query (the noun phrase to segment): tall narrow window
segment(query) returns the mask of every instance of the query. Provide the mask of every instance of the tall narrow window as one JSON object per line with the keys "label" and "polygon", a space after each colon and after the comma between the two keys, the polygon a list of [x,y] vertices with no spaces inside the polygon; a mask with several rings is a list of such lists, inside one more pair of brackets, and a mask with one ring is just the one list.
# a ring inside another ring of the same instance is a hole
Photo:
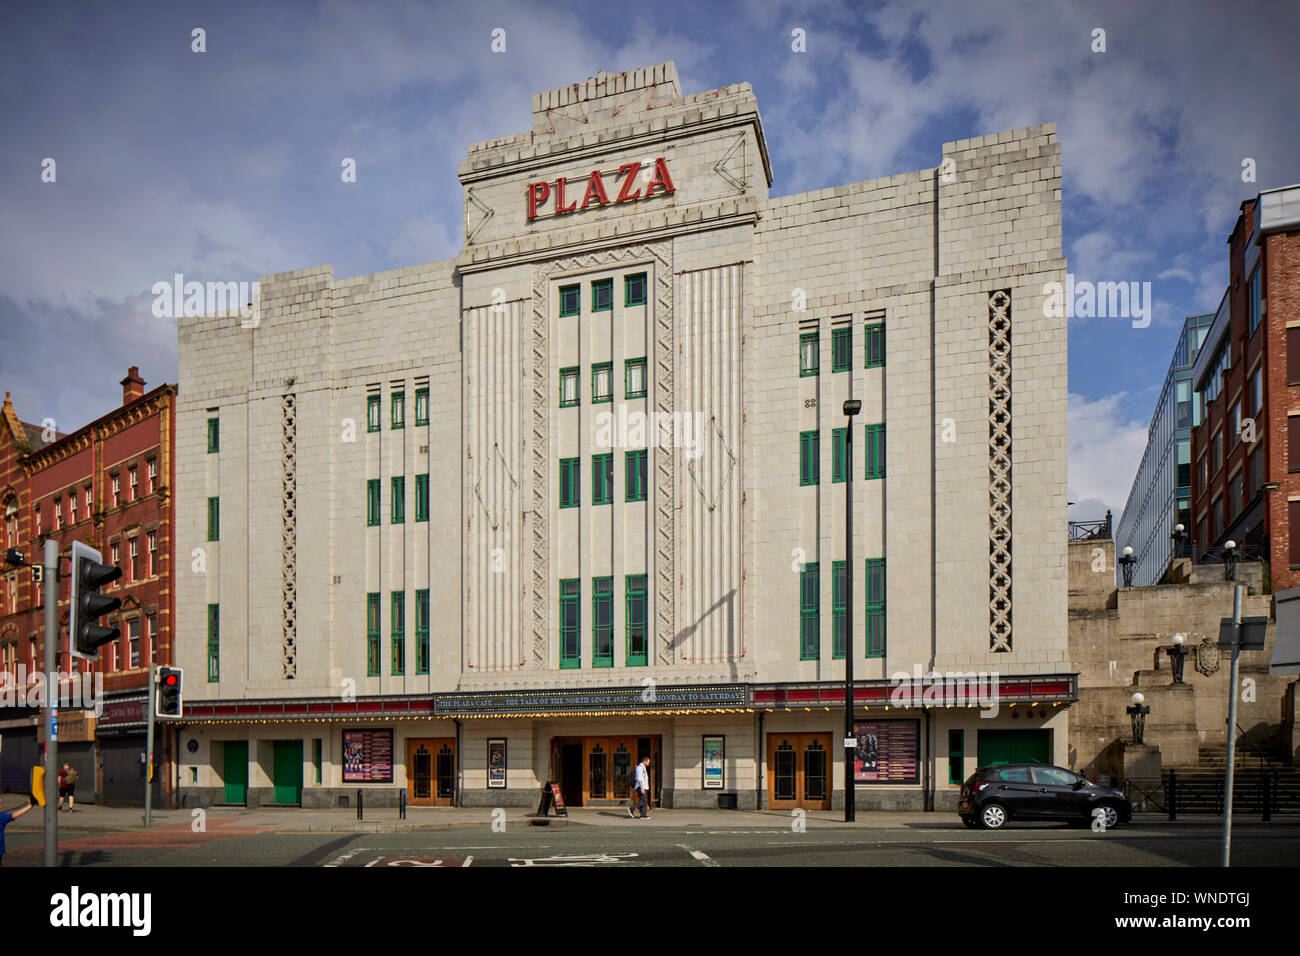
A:
{"label": "tall narrow window", "polygon": [[642,357],[634,359],[625,360],[625,398],[629,399],[645,397],[647,392],[645,370],[646,372],[646,359]]}
{"label": "tall narrow window", "polygon": [[885,323],[872,323],[865,326],[865,368],[885,367]]}
{"label": "tall narrow window", "polygon": [[832,329],[832,373],[851,370],[851,326]]}
{"label": "tall narrow window", "polygon": [[405,591],[392,591],[391,597],[391,673],[395,676],[405,675]]}
{"label": "tall narrow window", "polygon": [[851,462],[849,458],[851,451],[848,446],[848,433],[847,428],[835,428],[832,435],[833,439],[832,445],[833,455],[833,483],[841,483],[846,481],[851,469]]}
{"label": "tall narrow window", "polygon": [[219,604],[208,604],[207,665],[207,678],[209,683],[218,682],[220,673],[219,662],[220,639],[219,616]]}
{"label": "tall narrow window", "polygon": [[564,579],[559,582],[560,589],[560,668],[580,668],[580,579]]}
{"label": "tall narrow window", "polygon": [[141,633],[141,619],[137,616],[127,622],[128,633],[129,663],[129,668],[139,668],[141,661],[141,649],[140,645]]}
{"label": "tall narrow window", "polygon": [[54,507],[55,529],[58,530],[63,528],[63,513],[62,500],[57,497],[54,501]]}
{"label": "tall narrow window", "polygon": [[149,614],[146,619],[146,637],[148,648],[148,652],[147,656],[150,663],[156,663],[157,657],[158,634],[157,627],[157,614]]}
{"label": "tall narrow window", "polygon": [[380,479],[368,479],[367,484],[367,526],[378,526],[380,522]]}
{"label": "tall narrow window", "polygon": [[219,541],[219,527],[220,523],[219,510],[219,497],[208,497],[207,520],[207,540],[211,542]]}
{"label": "tall narrow window", "polygon": [[625,479],[626,501],[630,502],[647,500],[647,449],[640,449],[626,452],[625,459]]}
{"label": "tall narrow window", "polygon": [[[158,466],[157,459],[147,461],[147,492],[151,494],[155,492],[157,488]],[[75,511],[75,493],[73,498]]]}
{"label": "tall narrow window", "polygon": [[139,541],[138,537],[134,537],[129,540],[128,550],[130,575],[130,580],[132,583],[141,580],[139,569]]}
{"label": "tall narrow window", "polygon": [[645,666],[648,662],[648,626],[647,575],[626,575],[625,613],[626,617],[626,662],[628,666]]}
{"label": "tall narrow window", "polygon": [[560,306],[560,318],[580,315],[580,285],[571,285],[559,288]]}
{"label": "tall narrow window", "polygon": [[415,601],[416,656],[415,663],[415,671],[417,675],[427,675],[429,671],[429,593],[428,589],[416,590]]}
{"label": "tall narrow window", "polygon": [[612,311],[612,299],[613,279],[604,279],[591,282],[592,298],[592,312]]}
{"label": "tall narrow window", "polygon": [[866,560],[866,638],[866,657],[873,658],[884,657],[886,648],[886,611],[885,558],[874,558]]}
{"label": "tall narrow window", "polygon": [[800,574],[800,656],[802,660],[816,660],[819,656],[820,630],[819,605],[819,567],[817,563],[806,563]]}
{"label": "tall narrow window", "polygon": [[369,394],[367,397],[367,428],[368,432],[377,432],[381,430],[381,396],[378,394]]}
{"label": "tall narrow window", "polygon": [[611,504],[613,497],[613,453],[592,455],[592,475],[593,481],[592,504],[597,505]]}
{"label": "tall narrow window", "polygon": [[391,476],[391,524],[404,524],[404,476]]}
{"label": "tall narrow window", "polygon": [[1261,298],[1261,285],[1260,268],[1256,267],[1248,281],[1247,290],[1247,305],[1249,321],[1249,330],[1252,334],[1258,326],[1262,317]]}
{"label": "tall narrow window", "polygon": [[560,459],[560,508],[578,507],[580,503],[580,457]]}
{"label": "tall narrow window", "polygon": [[219,418],[210,416],[207,420],[207,453],[211,454],[215,454],[219,452]]}
{"label": "tall narrow window", "polygon": [[833,635],[832,658],[842,660],[845,656],[845,641],[847,621],[847,561],[833,561],[832,599],[833,621]]}
{"label": "tall narrow window", "polygon": [[605,362],[592,365],[592,403],[606,403],[612,401],[612,363]]}
{"label": "tall narrow window", "polygon": [[120,505],[120,474],[115,473],[111,477],[112,506],[116,507]]}
{"label": "tall narrow window", "polygon": [[404,391],[394,391],[391,395],[391,429],[396,430],[404,428],[405,418],[404,395]]}
{"label": "tall narrow window", "polygon": [[645,273],[625,277],[625,307],[645,305],[647,300],[647,277]]}
{"label": "tall narrow window", "polygon": [[878,479],[885,477],[885,459],[886,455],[885,434],[885,423],[865,425],[865,437],[866,479]]}
{"label": "tall narrow window", "polygon": [[819,483],[819,477],[818,430],[800,432],[800,485],[815,485]]}
{"label": "tall narrow window", "polygon": [[801,377],[817,375],[819,370],[819,337],[817,331],[800,334],[799,363]]}
{"label": "tall narrow window", "polygon": [[429,390],[427,387],[417,388],[415,394],[415,424],[418,426],[429,424]]}
{"label": "tall narrow window", "polygon": [[380,594],[377,592],[367,593],[367,676],[380,676],[380,671]]}
{"label": "tall narrow window", "polygon": [[416,475],[415,496],[415,522],[427,522],[429,518],[429,474]]}
{"label": "tall narrow window", "polygon": [[128,501],[135,501],[138,496],[138,468],[133,465],[128,469],[129,487],[129,494]]}
{"label": "tall narrow window", "polygon": [[593,667],[613,667],[613,577],[593,577]]}
{"label": "tall narrow window", "polygon": [[579,386],[579,366],[560,369],[560,408],[580,405]]}

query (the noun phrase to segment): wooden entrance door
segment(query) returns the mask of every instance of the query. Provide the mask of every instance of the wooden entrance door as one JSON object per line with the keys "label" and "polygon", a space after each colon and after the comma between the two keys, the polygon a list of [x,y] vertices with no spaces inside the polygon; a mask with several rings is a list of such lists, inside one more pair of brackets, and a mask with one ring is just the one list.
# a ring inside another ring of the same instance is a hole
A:
{"label": "wooden entrance door", "polygon": [[770,806],[774,809],[831,809],[831,733],[803,733],[799,734],[769,734],[767,747],[768,793]]}
{"label": "wooden entrance door", "polygon": [[[572,806],[590,805],[596,803],[622,804],[631,799],[636,765],[641,756],[647,755],[653,758],[650,769],[652,805],[658,806],[658,770],[661,741],[660,736],[638,737],[630,734],[610,737],[552,738],[552,763],[558,763],[559,776],[566,803]],[[578,753],[582,762],[578,766]]]}
{"label": "wooden entrance door", "polygon": [[453,806],[455,798],[456,764],[455,738],[411,738],[407,740],[406,782],[408,803],[413,806]]}

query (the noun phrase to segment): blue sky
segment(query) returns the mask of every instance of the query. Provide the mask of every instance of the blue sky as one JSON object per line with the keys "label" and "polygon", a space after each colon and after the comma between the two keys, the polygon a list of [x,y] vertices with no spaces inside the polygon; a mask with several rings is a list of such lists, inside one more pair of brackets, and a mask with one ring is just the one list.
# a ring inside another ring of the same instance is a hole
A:
{"label": "blue sky", "polygon": [[[1048,121],[1056,121],[1062,146],[1064,251],[1079,280],[1151,282],[1155,306],[1149,328],[1114,319],[1072,319],[1069,348],[1071,516],[1086,519],[1123,506],[1183,315],[1215,309],[1227,278],[1226,240],[1241,201],[1263,189],[1300,181],[1300,133],[1292,99],[1298,77],[1291,45],[1300,33],[1300,6],[1290,3],[969,2],[755,3],[570,4],[566,3],[134,3],[11,6],[0,46],[0,377],[23,419],[77,428],[120,401],[119,379],[132,364],[151,385],[177,380],[175,320],[153,318],[151,287],[179,272],[195,280],[236,280],[328,262],[343,277],[453,256],[459,251],[462,195],[455,171],[469,144],[531,128],[531,93],[607,72],[675,60],[685,94],[748,80],[758,96],[779,195],[938,165],[942,142]],[[357,183],[341,183],[343,157],[357,160]],[[207,52],[191,52],[191,30],[205,29]],[[57,182],[40,181],[44,158],[56,159]],[[490,51],[495,28],[505,29],[506,53]],[[795,28],[806,31],[806,53],[791,51]],[[1255,160],[1257,182],[1241,181],[1245,158]],[[1106,52],[1092,52],[1096,28],[1105,29]]]}

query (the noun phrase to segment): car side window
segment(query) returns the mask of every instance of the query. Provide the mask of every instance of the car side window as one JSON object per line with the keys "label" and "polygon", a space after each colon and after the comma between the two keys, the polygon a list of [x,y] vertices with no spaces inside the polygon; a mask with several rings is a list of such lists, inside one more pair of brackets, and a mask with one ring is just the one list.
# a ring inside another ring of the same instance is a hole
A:
{"label": "car side window", "polygon": [[1077,775],[1064,769],[1052,767],[1033,767],[1034,782],[1041,785],[1060,786],[1073,786],[1078,779]]}
{"label": "car side window", "polygon": [[1029,772],[1027,768],[1006,768],[998,772],[998,777],[1003,782],[1009,782],[1030,783]]}

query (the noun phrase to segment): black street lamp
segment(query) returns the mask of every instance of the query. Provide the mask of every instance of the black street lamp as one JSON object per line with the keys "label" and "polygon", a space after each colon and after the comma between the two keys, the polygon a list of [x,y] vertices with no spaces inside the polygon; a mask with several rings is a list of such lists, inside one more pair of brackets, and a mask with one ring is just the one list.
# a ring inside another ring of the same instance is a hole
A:
{"label": "black street lamp", "polygon": [[1183,684],[1184,663],[1191,650],[1185,646],[1185,635],[1179,633],[1172,636],[1173,645],[1162,648],[1170,659],[1173,685]]}
{"label": "black street lamp", "polygon": [[852,420],[861,410],[861,400],[846,399],[842,407],[847,418],[845,460],[846,482],[846,511],[845,590],[846,600],[845,641],[845,731],[844,735],[845,799],[845,822],[855,822],[855,769],[856,741],[853,722],[854,714],[853,589],[852,514],[853,510],[852,485],[853,460],[852,449]]}
{"label": "black street lamp", "polygon": [[1123,573],[1124,587],[1133,587],[1133,567],[1137,560],[1133,554],[1133,548],[1130,546],[1126,546],[1119,560]]}
{"label": "black street lamp", "polygon": [[1143,745],[1144,741],[1145,720],[1150,711],[1150,706],[1144,706],[1144,696],[1139,692],[1131,696],[1132,705],[1126,709],[1126,713],[1130,716],[1132,725],[1133,744]]}
{"label": "black street lamp", "polygon": [[1174,543],[1174,557],[1179,558],[1185,556],[1185,553],[1188,537],[1185,527],[1182,523],[1177,523],[1174,528],[1171,537]]}
{"label": "black street lamp", "polygon": [[1239,556],[1238,555],[1236,542],[1230,539],[1225,542],[1223,556],[1225,581],[1235,581],[1235,571]]}

